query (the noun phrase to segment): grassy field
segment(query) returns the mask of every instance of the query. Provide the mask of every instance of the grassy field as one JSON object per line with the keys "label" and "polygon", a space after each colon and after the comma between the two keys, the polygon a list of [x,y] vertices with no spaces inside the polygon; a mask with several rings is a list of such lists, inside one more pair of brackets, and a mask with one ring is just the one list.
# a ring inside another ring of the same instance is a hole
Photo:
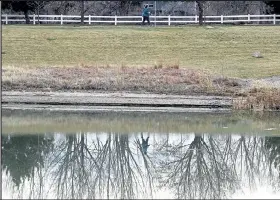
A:
{"label": "grassy field", "polygon": [[[25,67],[84,66],[96,67],[103,66],[136,66],[147,67],[176,66],[180,68],[197,69],[204,70],[215,74],[224,75],[230,77],[249,78],[255,78],[276,75],[280,75],[280,26],[215,26],[211,28],[194,26],[178,27],[120,27],[109,26],[105,27],[42,26],[14,26],[3,26],[2,34],[3,62],[4,68],[13,67]],[[260,51],[264,58],[256,58],[251,55],[256,51]]]}

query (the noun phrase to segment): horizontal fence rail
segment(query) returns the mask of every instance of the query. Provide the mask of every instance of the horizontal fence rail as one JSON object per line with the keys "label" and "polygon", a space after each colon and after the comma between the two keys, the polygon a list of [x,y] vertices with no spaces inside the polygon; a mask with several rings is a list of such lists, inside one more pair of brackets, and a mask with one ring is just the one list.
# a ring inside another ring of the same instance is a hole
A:
{"label": "horizontal fence rail", "polygon": [[[280,15],[272,14],[274,15],[232,15],[210,16],[203,16],[203,23],[222,24],[232,23],[263,24],[274,24],[272,25],[280,24]],[[99,24],[111,24],[115,25],[122,24],[138,24],[142,22],[142,16],[94,16],[88,15],[84,17],[84,23],[90,25]],[[35,24],[70,24],[81,23],[81,16],[77,15],[34,15],[28,15],[30,23]],[[150,16],[150,22],[158,25],[162,25],[189,24],[195,24],[199,23],[199,19],[197,15],[193,16]],[[3,14],[1,18],[2,24],[21,24],[26,22],[25,15],[13,15]]]}

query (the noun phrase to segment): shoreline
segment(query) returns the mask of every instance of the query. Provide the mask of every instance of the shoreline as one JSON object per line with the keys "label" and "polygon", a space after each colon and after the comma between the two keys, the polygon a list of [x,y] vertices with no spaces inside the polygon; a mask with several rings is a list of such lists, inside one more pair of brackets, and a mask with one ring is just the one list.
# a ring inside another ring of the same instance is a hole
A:
{"label": "shoreline", "polygon": [[131,112],[135,111],[146,112],[227,112],[231,110],[233,106],[233,97],[194,95],[196,96],[186,95],[174,95],[156,94],[146,93],[116,92],[107,93],[97,92],[92,93],[80,92],[35,92],[5,91],[2,94],[2,109],[15,110],[15,109],[42,110],[71,111],[90,111],[112,111]]}

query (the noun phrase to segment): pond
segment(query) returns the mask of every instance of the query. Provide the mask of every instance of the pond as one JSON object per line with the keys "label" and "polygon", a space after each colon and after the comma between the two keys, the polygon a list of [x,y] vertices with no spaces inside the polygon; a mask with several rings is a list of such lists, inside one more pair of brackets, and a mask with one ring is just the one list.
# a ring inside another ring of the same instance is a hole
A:
{"label": "pond", "polygon": [[72,112],[10,110],[2,110],[2,178],[3,198],[29,198],[33,199],[60,198],[76,199],[81,198],[123,198],[128,199],[145,198],[152,199],[169,198],[173,199],[208,198],[280,198],[280,113],[274,112],[251,113],[245,112],[191,113],[107,112],[82,113]]}

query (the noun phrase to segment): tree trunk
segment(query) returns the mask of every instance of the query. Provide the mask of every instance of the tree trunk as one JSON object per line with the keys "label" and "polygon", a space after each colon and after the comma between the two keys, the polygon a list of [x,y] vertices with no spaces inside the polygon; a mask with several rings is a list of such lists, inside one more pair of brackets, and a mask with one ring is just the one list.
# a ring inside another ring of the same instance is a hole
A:
{"label": "tree trunk", "polygon": [[24,10],[25,20],[26,20],[26,24],[30,24],[30,20],[28,14],[28,10]]}
{"label": "tree trunk", "polygon": [[84,24],[84,1],[82,0],[81,3],[81,24]]}
{"label": "tree trunk", "polygon": [[199,14],[198,12],[199,18],[199,25],[203,25],[203,1],[197,1],[198,10]]}
{"label": "tree trunk", "polygon": [[40,24],[39,14],[40,12],[40,1],[38,1],[37,4],[37,16],[38,24]]}

